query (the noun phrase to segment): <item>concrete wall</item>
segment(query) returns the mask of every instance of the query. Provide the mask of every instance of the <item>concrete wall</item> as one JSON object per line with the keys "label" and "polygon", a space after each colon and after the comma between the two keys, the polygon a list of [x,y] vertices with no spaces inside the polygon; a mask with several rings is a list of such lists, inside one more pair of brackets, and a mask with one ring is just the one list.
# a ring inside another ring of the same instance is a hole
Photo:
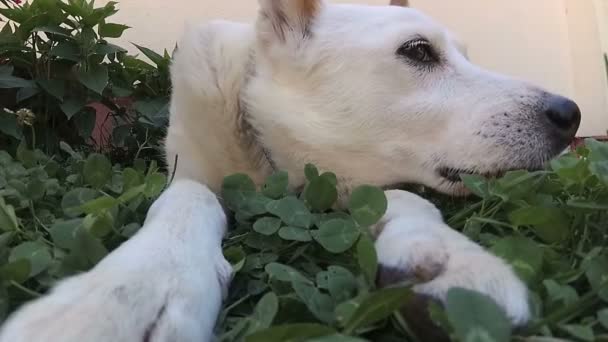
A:
{"label": "concrete wall", "polygon": [[[572,97],[581,105],[584,115],[580,135],[605,135],[608,128],[608,89],[602,54],[608,47],[607,42],[602,49],[602,40],[608,42],[608,36],[601,33],[608,32],[608,21],[602,21],[608,14],[608,0],[411,0],[413,6],[424,11],[452,29],[468,44],[471,59],[482,66],[534,82],[553,91]],[[185,23],[220,18],[251,22],[256,16],[257,1],[177,0],[119,0],[120,11],[114,20],[133,26],[122,39],[122,43],[136,42],[155,49],[172,48]],[[333,2],[364,3],[384,6],[390,0],[334,0]]]}

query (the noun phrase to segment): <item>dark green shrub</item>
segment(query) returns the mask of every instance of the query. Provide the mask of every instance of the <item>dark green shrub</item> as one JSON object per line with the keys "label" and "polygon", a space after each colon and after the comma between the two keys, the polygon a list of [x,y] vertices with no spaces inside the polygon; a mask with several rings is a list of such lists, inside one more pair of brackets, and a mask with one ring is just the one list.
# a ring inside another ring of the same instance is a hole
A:
{"label": "dark green shrub", "polygon": [[[167,119],[170,85],[168,69],[170,57],[166,51],[162,56],[144,47],[136,46],[152,63],[146,62],[128,54],[125,49],[110,43],[108,39],[120,37],[129,26],[113,23],[109,20],[117,11],[115,2],[110,2],[102,7],[94,7],[94,1],[76,0],[37,0],[19,5],[7,0],[0,0],[4,8],[0,8],[0,19],[6,21],[0,35],[0,133],[0,146],[11,146],[13,151],[24,138],[30,147],[40,148],[49,153],[57,152],[60,140],[75,146],[84,146],[109,152],[116,158],[132,160],[133,156],[154,156]],[[98,114],[91,104],[107,107],[108,115],[97,119],[108,123],[96,137],[92,136]]]}

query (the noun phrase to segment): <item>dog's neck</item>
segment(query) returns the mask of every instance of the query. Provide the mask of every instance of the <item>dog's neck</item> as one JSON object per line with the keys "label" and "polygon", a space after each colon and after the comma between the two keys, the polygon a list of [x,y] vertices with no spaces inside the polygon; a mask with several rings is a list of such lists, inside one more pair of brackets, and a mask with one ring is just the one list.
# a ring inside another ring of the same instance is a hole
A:
{"label": "dog's neck", "polygon": [[251,115],[247,103],[242,96],[242,92],[245,90],[251,79],[255,74],[255,54],[254,49],[251,49],[245,70],[247,71],[241,86],[241,90],[238,95],[238,103],[237,126],[241,131],[241,142],[244,148],[250,151],[251,161],[255,167],[260,167],[271,172],[276,172],[278,169],[276,163],[273,158],[271,149],[263,143],[260,138],[260,132],[254,126],[251,121]]}
{"label": "dog's neck", "polygon": [[240,101],[239,108],[239,114],[238,119],[240,122],[239,126],[243,129],[243,133],[241,141],[245,148],[250,151],[251,161],[254,165],[260,166],[263,165],[270,169],[270,171],[275,172],[278,170],[276,163],[273,159],[271,149],[264,145],[259,137],[259,132],[254,127],[249,120],[249,114],[246,103],[244,101]]}

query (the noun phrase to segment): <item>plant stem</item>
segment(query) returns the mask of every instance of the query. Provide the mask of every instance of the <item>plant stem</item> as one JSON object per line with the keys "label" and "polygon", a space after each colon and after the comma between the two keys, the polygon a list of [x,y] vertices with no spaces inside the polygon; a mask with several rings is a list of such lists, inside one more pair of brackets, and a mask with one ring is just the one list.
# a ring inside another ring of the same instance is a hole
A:
{"label": "plant stem", "polygon": [[460,212],[453,216],[453,217],[449,219],[448,224],[450,226],[461,219],[468,216],[468,215],[482,206],[483,202],[479,202],[469,206],[467,209]]}
{"label": "plant stem", "polygon": [[18,283],[13,280],[11,280],[10,283],[10,285],[35,298],[41,297],[43,294],[30,289]]}
{"label": "plant stem", "polygon": [[36,134],[33,122],[31,126],[30,126],[32,134],[32,150],[35,150],[36,146]]}

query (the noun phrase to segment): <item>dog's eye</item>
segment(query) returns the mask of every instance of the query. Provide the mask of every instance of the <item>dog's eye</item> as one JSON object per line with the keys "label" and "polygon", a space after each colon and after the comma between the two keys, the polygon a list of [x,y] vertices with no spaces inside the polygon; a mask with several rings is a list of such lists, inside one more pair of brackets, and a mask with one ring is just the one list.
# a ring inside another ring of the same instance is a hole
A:
{"label": "dog's eye", "polygon": [[414,39],[416,40],[409,41],[404,44],[397,50],[397,54],[408,59],[408,60],[423,64],[433,64],[439,62],[439,57],[437,53],[433,47],[430,42],[425,39]]}

